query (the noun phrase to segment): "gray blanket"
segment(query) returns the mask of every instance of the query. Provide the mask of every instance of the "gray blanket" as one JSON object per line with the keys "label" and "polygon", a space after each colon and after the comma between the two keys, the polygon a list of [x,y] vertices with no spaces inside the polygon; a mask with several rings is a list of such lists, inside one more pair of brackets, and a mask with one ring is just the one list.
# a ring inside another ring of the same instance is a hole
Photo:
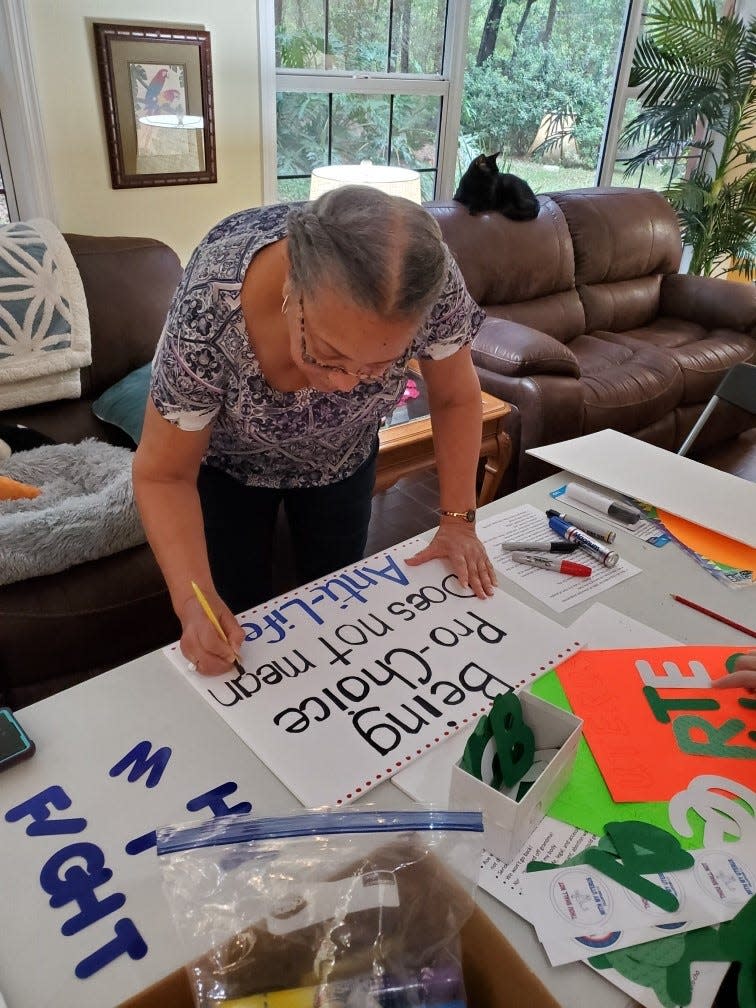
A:
{"label": "gray blanket", "polygon": [[0,585],[61,571],[75,565],[116,553],[146,541],[134,503],[131,478],[132,451],[91,439],[78,444],[51,445],[19,453],[0,463],[0,474],[42,488],[42,493],[33,500],[0,501]]}

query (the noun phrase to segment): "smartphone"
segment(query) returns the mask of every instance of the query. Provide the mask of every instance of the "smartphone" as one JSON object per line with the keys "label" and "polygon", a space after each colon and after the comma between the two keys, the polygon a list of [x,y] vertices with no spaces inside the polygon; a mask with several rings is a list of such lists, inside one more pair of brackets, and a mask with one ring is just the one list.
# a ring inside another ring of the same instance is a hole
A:
{"label": "smartphone", "polygon": [[35,751],[35,745],[19,724],[12,711],[6,707],[0,707],[0,770],[4,770],[19,761],[32,756]]}

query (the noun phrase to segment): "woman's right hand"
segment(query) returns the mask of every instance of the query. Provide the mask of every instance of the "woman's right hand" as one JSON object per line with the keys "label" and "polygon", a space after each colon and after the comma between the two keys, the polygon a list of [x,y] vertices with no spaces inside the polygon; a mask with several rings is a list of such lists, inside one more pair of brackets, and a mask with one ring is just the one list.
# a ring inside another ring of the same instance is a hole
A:
{"label": "woman's right hand", "polygon": [[714,685],[719,688],[735,688],[740,687],[745,688],[751,692],[756,692],[756,650],[748,653],[742,654],[735,660],[733,672],[717,680]]}
{"label": "woman's right hand", "polygon": [[246,635],[231,612],[215,592],[206,592],[207,601],[222,627],[228,639],[228,643],[221,638],[196,598],[190,597],[183,606],[179,615],[182,626],[180,649],[189,662],[193,664],[200,674],[210,676],[226,674],[237,656]]}

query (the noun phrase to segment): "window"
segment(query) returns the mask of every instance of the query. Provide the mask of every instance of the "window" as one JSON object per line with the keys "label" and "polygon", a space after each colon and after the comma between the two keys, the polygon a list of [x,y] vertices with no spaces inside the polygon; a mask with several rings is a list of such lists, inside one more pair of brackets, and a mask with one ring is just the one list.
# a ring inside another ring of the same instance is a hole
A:
{"label": "window", "polygon": [[424,200],[452,189],[459,115],[460,89],[469,0],[275,0],[260,0],[263,63],[266,33],[275,57],[270,79],[275,79],[275,121],[267,124],[266,135],[276,135],[274,157],[268,153],[265,176],[266,199],[307,198],[311,169],[327,164],[356,163],[365,160],[415,169],[420,173]]}
{"label": "window", "polygon": [[[460,164],[467,165],[478,153],[502,151],[498,166],[525,178],[537,193],[596,185],[605,144],[606,125],[614,106],[615,80],[629,44],[631,14],[640,0],[519,0],[505,4],[498,0],[473,0],[470,18],[460,137]],[[605,183],[622,184],[621,176]]]}
{"label": "window", "polygon": [[[681,178],[690,170],[690,164],[686,156],[681,152],[658,157],[653,164],[646,165],[630,175],[626,175],[627,161],[640,149],[647,146],[646,142],[634,147],[624,144],[622,138],[624,129],[640,111],[642,106],[638,98],[640,89],[628,87],[629,76],[638,37],[642,34],[644,18],[649,13],[655,13],[663,6],[660,0],[632,0],[631,8],[633,20],[637,22],[626,47],[626,60],[619,78],[615,99],[616,111],[613,124],[613,143],[606,145],[604,176],[609,184],[642,187],[664,192],[672,183]],[[721,0],[717,5],[722,14],[733,7],[731,0]],[[753,4],[756,0],[745,0],[743,7],[749,2]],[[745,9],[740,12],[742,17]]]}
{"label": "window", "polygon": [[638,97],[638,89],[629,87],[628,81],[638,38],[642,33],[645,14],[659,4],[659,0],[633,0],[632,9],[633,30],[628,38],[622,70],[615,94],[615,107],[612,125],[612,143],[606,145],[603,174],[608,184],[649,188],[662,192],[673,179],[682,174],[685,169],[684,159],[677,157],[661,158],[653,165],[647,166],[630,176],[626,174],[627,161],[636,151],[624,143],[622,135],[626,126],[638,113],[641,107]]}

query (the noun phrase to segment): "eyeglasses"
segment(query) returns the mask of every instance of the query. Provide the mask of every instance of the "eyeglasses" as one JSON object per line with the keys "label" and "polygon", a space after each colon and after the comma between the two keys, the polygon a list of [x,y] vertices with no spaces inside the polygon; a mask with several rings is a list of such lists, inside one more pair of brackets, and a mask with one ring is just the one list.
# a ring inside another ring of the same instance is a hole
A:
{"label": "eyeglasses", "polygon": [[303,300],[300,294],[299,301],[299,318],[301,349],[302,360],[309,365],[331,373],[339,374],[365,381],[380,379],[397,362],[393,361],[384,367],[370,368],[351,370],[339,365],[326,364],[318,360],[310,354],[307,348],[303,304]]}

